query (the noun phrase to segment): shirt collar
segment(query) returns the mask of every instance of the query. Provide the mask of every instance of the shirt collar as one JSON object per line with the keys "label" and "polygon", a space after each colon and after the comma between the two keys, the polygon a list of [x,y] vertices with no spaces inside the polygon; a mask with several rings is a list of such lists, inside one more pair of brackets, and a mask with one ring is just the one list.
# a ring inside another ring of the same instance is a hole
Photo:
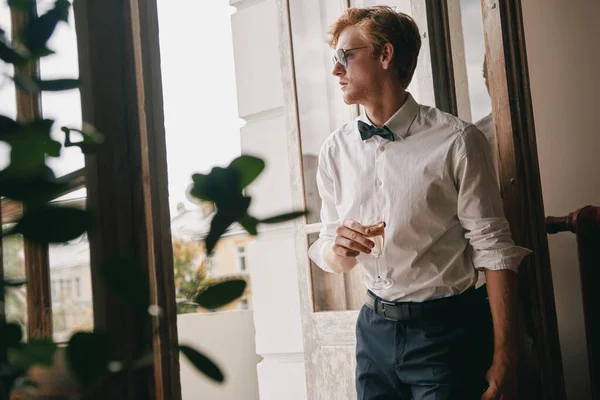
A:
{"label": "shirt collar", "polygon": [[[419,104],[416,102],[411,94],[407,91],[407,97],[405,102],[400,108],[384,125],[398,138],[405,139],[409,134],[409,129],[417,115],[419,108]],[[373,125],[368,116],[364,115],[363,117],[363,121]]]}

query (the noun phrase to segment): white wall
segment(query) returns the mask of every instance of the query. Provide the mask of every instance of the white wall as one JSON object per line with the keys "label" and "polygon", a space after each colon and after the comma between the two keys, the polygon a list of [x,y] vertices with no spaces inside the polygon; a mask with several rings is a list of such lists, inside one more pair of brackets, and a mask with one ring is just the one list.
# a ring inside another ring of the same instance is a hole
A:
{"label": "white wall", "polygon": [[225,376],[225,383],[217,384],[207,378],[195,369],[182,354],[180,358],[182,395],[182,400],[195,400],[200,398],[204,400],[255,400],[259,399],[256,367],[260,359],[255,350],[255,332],[253,322],[253,316],[251,311],[224,311],[226,312],[182,314],[178,316],[178,327],[179,343],[191,346],[211,358],[221,369]]}
{"label": "white wall", "polygon": [[[598,152],[600,148],[600,113],[598,109],[600,96],[600,48],[597,41],[600,36],[600,25],[596,22],[600,11],[600,2],[596,0],[522,0],[526,42],[545,211],[547,216],[563,216],[587,204],[600,205],[600,177],[598,165]],[[550,251],[566,386],[568,399],[590,399],[590,391],[576,244],[574,236],[571,232],[549,236]]]}

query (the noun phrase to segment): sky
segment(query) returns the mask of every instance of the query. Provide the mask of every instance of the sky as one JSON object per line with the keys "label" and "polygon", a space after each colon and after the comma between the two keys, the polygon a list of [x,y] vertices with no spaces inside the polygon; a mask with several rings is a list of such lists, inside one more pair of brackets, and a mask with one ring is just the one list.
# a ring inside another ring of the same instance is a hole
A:
{"label": "sky", "polygon": [[[181,201],[188,208],[194,207],[187,198],[186,191],[193,173],[208,173],[213,166],[225,166],[240,153],[240,128],[245,122],[238,118],[231,24],[231,16],[235,9],[224,0],[158,0],[159,30],[168,168],[169,202],[172,216]],[[489,114],[490,104],[482,76],[482,67],[484,48],[480,4],[480,0],[461,0],[462,18],[473,122]],[[60,24],[48,47],[57,51],[55,55],[42,59],[40,67],[42,78],[78,77],[75,29],[72,12],[70,24]],[[42,98],[43,116],[57,119],[54,137],[61,138],[60,126],[81,127],[80,99],[78,91],[53,93],[45,92]],[[49,159],[49,164],[59,176],[83,167],[83,156],[76,147],[63,150],[61,159]],[[14,90],[0,75],[0,112],[15,117]],[[8,28],[10,21],[5,2],[0,0],[0,26]],[[5,167],[8,159],[8,147],[0,141],[0,168]],[[52,0],[39,1],[41,11],[53,4]],[[85,191],[79,191],[68,197],[85,196]],[[2,69],[0,74],[12,72]]]}

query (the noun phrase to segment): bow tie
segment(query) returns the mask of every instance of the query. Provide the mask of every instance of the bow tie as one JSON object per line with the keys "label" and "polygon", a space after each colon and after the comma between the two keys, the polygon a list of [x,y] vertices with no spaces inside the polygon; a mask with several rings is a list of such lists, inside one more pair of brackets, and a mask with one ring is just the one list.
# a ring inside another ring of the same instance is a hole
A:
{"label": "bow tie", "polygon": [[376,135],[388,140],[393,141],[395,140],[393,133],[385,125],[381,127],[376,127],[368,124],[358,120],[358,127],[362,140],[367,140]]}

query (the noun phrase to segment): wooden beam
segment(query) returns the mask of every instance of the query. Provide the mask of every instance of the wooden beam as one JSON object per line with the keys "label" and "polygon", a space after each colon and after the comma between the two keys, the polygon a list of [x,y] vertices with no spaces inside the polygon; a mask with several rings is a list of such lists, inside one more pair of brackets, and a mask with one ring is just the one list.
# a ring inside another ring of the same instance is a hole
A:
{"label": "wooden beam", "polygon": [[[6,322],[6,312],[5,301],[4,290],[0,290],[0,323]],[[3,247],[3,241],[0,237],[0,279],[5,280],[4,268]],[[3,205],[0,201],[0,229],[4,226],[3,218]],[[0,351],[0,362],[4,362],[6,359],[6,351],[2,352]],[[0,384],[0,399],[4,399],[4,392]]]}
{"label": "wooden beam", "polygon": [[520,0],[510,1],[481,0],[482,7],[492,107],[499,150],[499,165],[505,212],[509,221],[515,242],[534,251],[520,268],[520,299],[523,339],[519,370],[521,384],[518,398],[555,399],[565,399],[565,393],[553,288],[546,231],[531,98]]}
{"label": "wooden beam", "polygon": [[433,74],[433,82],[436,106],[439,109],[457,116],[458,112],[452,56],[452,51],[447,0],[426,0],[427,24],[427,29],[429,33],[430,55]]}
{"label": "wooden beam", "polygon": [[[154,348],[154,368],[116,377],[105,385],[105,398],[176,400],[181,398],[178,358],[175,295],[168,203],[165,137],[163,117],[159,43],[156,1],[108,0],[101,2],[74,2],[82,83],[82,118],[105,134],[105,143],[92,155],[86,156],[86,179],[88,191],[88,205],[98,218],[98,225],[90,235],[90,250],[95,326],[116,338],[119,353],[132,358],[146,349]],[[162,309],[162,319],[136,315],[107,292],[102,279],[101,266],[105,256],[119,255],[132,257],[140,268],[150,276],[151,302]]]}
{"label": "wooden beam", "polygon": [[[28,283],[26,286],[28,339],[52,338],[52,315],[48,244],[31,242],[25,239],[24,244],[26,278]],[[41,118],[41,105],[39,93],[32,95],[17,87],[16,91],[17,113],[17,120],[21,122],[30,121]],[[26,26],[35,9],[30,12],[16,10],[11,8],[12,36],[17,36],[18,32]],[[39,77],[39,64],[38,62],[15,67],[15,74],[22,76]]]}

